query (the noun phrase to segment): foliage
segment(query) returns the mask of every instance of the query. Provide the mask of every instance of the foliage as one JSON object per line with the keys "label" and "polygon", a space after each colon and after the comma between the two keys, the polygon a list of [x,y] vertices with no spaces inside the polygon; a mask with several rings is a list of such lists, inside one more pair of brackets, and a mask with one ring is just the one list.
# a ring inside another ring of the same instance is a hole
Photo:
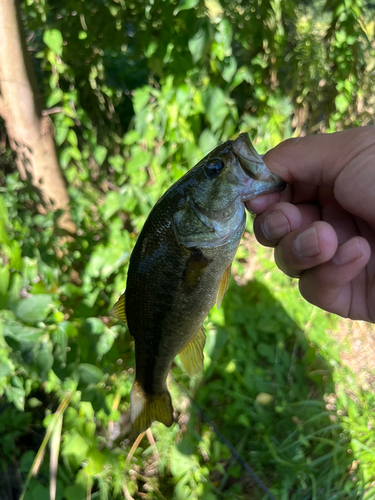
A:
{"label": "foliage", "polygon": [[[374,393],[356,387],[351,374],[343,368],[336,344],[325,331],[335,327],[335,320],[302,301],[293,282],[277,271],[267,251],[249,247],[250,224],[237,258],[232,284],[220,310],[213,309],[208,319],[204,375],[190,382],[176,361],[170,386],[178,418],[170,430],[156,423],[152,428],[160,459],[145,436],[128,465],[126,460],[133,441],[128,422],[129,394],[134,374],[133,342],[124,328],[107,316],[111,306],[125,287],[128,258],[147,215],[161,193],[217,144],[239,131],[248,131],[261,153],[288,136],[319,130],[332,130],[372,121],[374,100],[374,19],[360,0],[330,0],[322,2],[197,0],[135,2],[28,0],[22,6],[28,41],[45,105],[54,124],[61,166],[69,185],[72,216],[79,230],[75,239],[62,241],[55,231],[56,214],[38,214],[38,198],[8,165],[0,179],[0,405],[0,463],[5,476],[4,491],[17,490],[28,475],[46,432],[51,435],[45,455],[58,457],[56,498],[70,500],[86,498],[115,499],[124,497],[124,481],[130,494],[143,493],[149,498],[232,498],[264,498],[201,415],[190,406],[185,388],[278,499],[374,499],[373,426]],[[26,489],[25,500],[48,498],[50,465],[45,457]],[[60,419],[59,404],[71,398]],[[256,261],[250,280],[248,272]]]}

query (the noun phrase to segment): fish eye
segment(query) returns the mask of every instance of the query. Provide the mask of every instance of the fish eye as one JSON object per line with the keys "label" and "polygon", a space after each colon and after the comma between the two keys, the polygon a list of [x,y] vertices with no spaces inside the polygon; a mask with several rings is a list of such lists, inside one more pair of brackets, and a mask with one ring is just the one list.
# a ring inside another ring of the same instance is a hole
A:
{"label": "fish eye", "polygon": [[206,164],[205,167],[205,172],[208,178],[209,177],[213,177],[217,175],[223,170],[224,166],[225,166],[223,161],[219,159],[213,159],[213,160]]}

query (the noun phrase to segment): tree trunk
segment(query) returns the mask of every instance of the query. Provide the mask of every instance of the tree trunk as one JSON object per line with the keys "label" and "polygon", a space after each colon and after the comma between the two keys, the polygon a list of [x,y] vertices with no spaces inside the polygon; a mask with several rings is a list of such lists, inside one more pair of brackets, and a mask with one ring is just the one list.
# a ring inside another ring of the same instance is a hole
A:
{"label": "tree trunk", "polygon": [[0,114],[4,119],[10,144],[16,155],[16,163],[22,179],[29,179],[41,196],[41,203],[46,211],[61,209],[63,213],[57,222],[60,228],[70,233],[74,233],[76,229],[70,217],[68,206],[69,198],[57,157],[53,136],[53,127],[50,118],[42,116],[36,81],[30,57],[26,48],[21,22],[19,6],[16,0],[0,0]]}

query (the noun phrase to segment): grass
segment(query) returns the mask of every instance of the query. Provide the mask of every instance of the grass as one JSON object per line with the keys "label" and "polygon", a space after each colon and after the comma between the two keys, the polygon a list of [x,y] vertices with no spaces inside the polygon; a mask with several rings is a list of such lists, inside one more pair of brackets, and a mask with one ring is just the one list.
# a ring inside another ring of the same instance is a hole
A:
{"label": "grass", "polygon": [[[170,429],[156,423],[135,447],[129,424],[129,394],[134,374],[134,355],[130,337],[124,328],[95,318],[67,322],[60,319],[50,304],[48,288],[36,304],[45,316],[45,327],[40,323],[23,331],[28,337],[17,352],[15,341],[18,326],[9,310],[3,313],[12,320],[4,328],[13,351],[2,340],[0,355],[9,357],[7,372],[18,362],[17,373],[9,375],[8,392],[18,405],[8,404],[0,415],[0,456],[4,478],[15,474],[24,479],[23,500],[66,500],[134,498],[179,500],[190,499],[264,500],[268,498],[235,455],[249,466],[275,498],[282,500],[358,499],[371,500],[375,498],[375,450],[374,446],[375,410],[372,329],[367,325],[342,321],[308,304],[300,297],[296,282],[283,275],[275,266],[271,252],[258,246],[247,232],[234,265],[230,287],[220,309],[214,307],[206,322],[207,339],[203,375],[190,381],[177,360],[169,383],[177,420]],[[54,345],[46,354],[37,343],[33,350],[54,366],[40,385],[31,366],[21,364],[19,354],[28,355],[28,342],[49,342],[43,328],[50,328]],[[48,321],[48,313],[58,317],[57,327]],[[233,446],[235,454],[229,449],[221,435]],[[29,314],[24,300],[22,314]],[[186,391],[198,406],[191,405]]]}

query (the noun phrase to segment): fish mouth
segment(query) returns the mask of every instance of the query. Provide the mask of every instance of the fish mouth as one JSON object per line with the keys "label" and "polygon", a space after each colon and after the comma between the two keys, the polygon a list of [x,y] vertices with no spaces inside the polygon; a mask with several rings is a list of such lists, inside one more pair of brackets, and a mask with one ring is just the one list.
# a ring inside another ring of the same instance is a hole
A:
{"label": "fish mouth", "polygon": [[287,184],[277,175],[269,171],[264,162],[255,149],[246,133],[242,133],[238,137],[232,144],[233,152],[237,159],[241,167],[242,171],[248,177],[242,179],[246,187],[245,193],[242,194],[241,201],[244,202],[261,194],[264,194],[283,191]]}

